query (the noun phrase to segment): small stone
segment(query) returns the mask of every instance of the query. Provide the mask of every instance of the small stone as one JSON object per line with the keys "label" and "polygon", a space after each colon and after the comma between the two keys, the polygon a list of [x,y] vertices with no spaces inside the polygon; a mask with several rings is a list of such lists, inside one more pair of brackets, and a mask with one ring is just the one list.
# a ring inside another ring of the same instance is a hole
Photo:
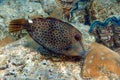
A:
{"label": "small stone", "polygon": [[43,65],[46,65],[47,64],[46,60],[43,60]]}

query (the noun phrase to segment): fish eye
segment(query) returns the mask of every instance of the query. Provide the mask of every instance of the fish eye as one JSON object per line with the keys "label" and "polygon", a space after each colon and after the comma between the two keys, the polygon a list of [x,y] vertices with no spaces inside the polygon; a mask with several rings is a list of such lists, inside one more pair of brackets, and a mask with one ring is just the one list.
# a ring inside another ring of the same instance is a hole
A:
{"label": "fish eye", "polygon": [[80,41],[81,40],[81,36],[79,34],[75,34],[74,36],[75,40]]}

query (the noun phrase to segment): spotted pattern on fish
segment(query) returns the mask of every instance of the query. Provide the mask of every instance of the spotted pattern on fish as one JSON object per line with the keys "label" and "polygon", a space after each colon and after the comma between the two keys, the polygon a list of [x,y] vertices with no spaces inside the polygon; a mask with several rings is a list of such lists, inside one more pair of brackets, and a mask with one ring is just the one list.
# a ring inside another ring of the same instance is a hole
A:
{"label": "spotted pattern on fish", "polygon": [[85,51],[84,44],[82,42],[82,35],[80,31],[75,28],[75,27],[68,23],[55,18],[49,17],[47,18],[41,18],[27,19],[29,20],[24,19],[20,19],[12,20],[9,25],[9,32],[14,33],[19,32],[17,31],[27,30],[28,33],[33,39],[34,40],[41,46],[48,50],[49,51],[55,53],[63,54],[69,56],[84,56],[86,53],[86,49]]}
{"label": "spotted pattern on fish", "polygon": [[71,25],[65,22],[63,22],[57,19],[53,18],[44,18],[46,19],[41,18],[37,18],[32,20],[33,22],[34,23],[30,24],[29,25],[31,29],[31,31],[28,31],[32,38],[37,42],[43,46],[54,52],[59,53],[65,53],[67,49],[68,50],[71,49],[74,43],[79,42],[75,39],[75,35],[77,34],[81,36],[81,33],[75,28]]}

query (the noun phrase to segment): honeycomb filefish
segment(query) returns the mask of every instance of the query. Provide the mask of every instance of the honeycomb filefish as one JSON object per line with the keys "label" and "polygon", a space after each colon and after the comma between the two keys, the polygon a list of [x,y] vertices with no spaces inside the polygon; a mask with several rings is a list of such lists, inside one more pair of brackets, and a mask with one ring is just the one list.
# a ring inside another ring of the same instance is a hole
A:
{"label": "honeycomb filefish", "polygon": [[82,35],[80,31],[75,28],[75,27],[71,25],[66,22],[64,22],[58,19],[47,17],[49,18],[37,18],[29,20],[21,19],[17,19],[10,22],[9,29],[10,32],[16,32],[23,29],[26,29],[31,37],[40,45],[51,51],[55,53],[62,54],[64,54],[68,56],[80,56],[85,54],[85,50],[82,43]]}

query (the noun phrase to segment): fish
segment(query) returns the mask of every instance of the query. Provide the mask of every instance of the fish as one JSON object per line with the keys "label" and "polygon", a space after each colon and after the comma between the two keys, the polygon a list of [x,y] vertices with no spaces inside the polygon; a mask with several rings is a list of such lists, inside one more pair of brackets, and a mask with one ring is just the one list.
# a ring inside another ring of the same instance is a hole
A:
{"label": "fish", "polygon": [[46,49],[53,52],[53,53],[62,54],[68,56],[84,56],[86,53],[86,49],[85,51],[84,45],[82,41],[83,40],[82,37],[82,33],[80,31],[70,24],[61,20],[55,18],[49,17],[45,18],[41,18],[27,19],[29,20],[25,19],[16,19],[11,21],[9,25],[9,31],[10,33],[14,33],[19,31],[22,30],[26,30],[28,33],[33,39],[35,41],[41,46],[45,47],[45,49]]}

